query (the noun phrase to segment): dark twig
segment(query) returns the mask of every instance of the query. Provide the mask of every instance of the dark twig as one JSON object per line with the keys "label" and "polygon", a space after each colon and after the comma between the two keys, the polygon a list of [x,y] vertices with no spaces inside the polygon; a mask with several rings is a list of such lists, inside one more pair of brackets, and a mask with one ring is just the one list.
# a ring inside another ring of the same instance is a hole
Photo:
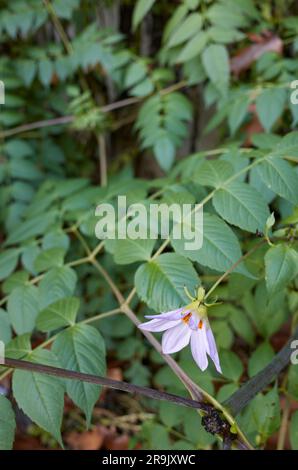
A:
{"label": "dark twig", "polygon": [[266,367],[246,383],[227,400],[224,402],[224,406],[229,409],[233,416],[236,416],[255,396],[274,380],[279,374],[289,363],[291,354],[293,350],[291,346],[292,341],[298,340],[298,327],[293,335],[286,344]]}
{"label": "dark twig", "polygon": [[78,380],[99,385],[118,390],[124,391],[129,393],[142,395],[154,399],[169,402],[199,410],[204,413],[202,423],[206,430],[212,434],[220,436],[226,444],[230,441],[230,447],[233,443],[236,447],[249,450],[249,448],[238,436],[230,434],[230,425],[221,414],[220,411],[215,409],[214,406],[203,401],[198,401],[169,393],[156,390],[146,387],[139,386],[103,377],[64,369],[30,362],[29,361],[5,358],[4,366],[14,369],[19,369],[35,373],[40,373],[72,380]]}
{"label": "dark twig", "polygon": [[44,365],[30,362],[28,361],[5,358],[4,366],[7,366],[14,369],[20,369],[36,373],[40,373],[73,380],[78,380],[103,386],[123,391],[134,394],[139,394],[154,399],[168,401],[176,404],[193,408],[209,413],[214,410],[213,406],[204,402],[197,401],[187,398],[145,387],[135,385],[125,382],[94,375]]}

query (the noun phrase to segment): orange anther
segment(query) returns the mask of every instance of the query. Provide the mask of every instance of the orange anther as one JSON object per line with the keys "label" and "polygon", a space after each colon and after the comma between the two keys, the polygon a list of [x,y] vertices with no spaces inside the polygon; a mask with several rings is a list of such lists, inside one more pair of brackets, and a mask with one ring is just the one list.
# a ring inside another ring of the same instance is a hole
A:
{"label": "orange anther", "polygon": [[186,322],[184,323],[188,324],[192,315],[193,314],[189,313],[187,315],[182,318],[183,322]]}

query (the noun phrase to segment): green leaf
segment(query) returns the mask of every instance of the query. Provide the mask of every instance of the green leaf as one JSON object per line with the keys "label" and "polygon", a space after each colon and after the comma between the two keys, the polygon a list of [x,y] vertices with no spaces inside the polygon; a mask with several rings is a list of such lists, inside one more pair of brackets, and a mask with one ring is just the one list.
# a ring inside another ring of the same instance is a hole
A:
{"label": "green leaf", "polygon": [[187,190],[186,190],[185,186],[177,184],[176,186],[175,184],[167,187],[168,188],[164,191],[163,196],[160,200],[162,204],[164,202],[169,205],[174,204],[194,204],[196,201],[196,197],[192,193]]}
{"label": "green leaf", "polygon": [[10,341],[6,346],[5,351],[6,357],[12,358],[15,359],[20,359],[27,355],[27,354],[31,352],[30,336],[31,335],[27,333],[22,335],[17,336]]}
{"label": "green leaf", "polygon": [[245,183],[233,181],[217,191],[213,197],[213,204],[217,212],[226,220],[230,223],[250,232],[255,233],[257,229],[262,232],[265,227],[266,221],[270,214],[268,207],[260,194],[254,189]]}
{"label": "green leaf", "polygon": [[287,97],[286,90],[282,89],[274,88],[270,88],[262,91],[262,93],[257,97],[256,102],[256,110],[262,125],[267,132],[270,132],[271,129],[280,116],[282,115]]}
{"label": "green leaf", "polygon": [[287,308],[285,304],[285,294],[283,290],[275,292],[269,295],[264,281],[258,283],[255,292],[255,298],[251,310],[248,312],[252,320],[255,324],[258,330],[265,338],[269,338],[272,334],[276,332],[286,320],[287,316]]}
{"label": "green leaf", "polygon": [[133,31],[135,31],[147,13],[149,12],[156,0],[137,0],[137,2],[134,8],[133,15],[133,21],[132,19],[133,27]]}
{"label": "green leaf", "polygon": [[62,229],[57,229],[47,233],[46,233],[43,239],[42,243],[42,247],[45,251],[51,248],[62,248],[66,251],[68,250],[70,242],[69,238],[66,233],[64,233]]}
{"label": "green leaf", "polygon": [[263,420],[265,415],[266,420],[261,429],[261,433],[263,436],[264,443],[268,438],[270,436],[280,428],[281,415],[280,404],[280,397],[278,391],[277,384],[263,397],[263,404],[262,411],[260,414]]}
{"label": "green leaf", "polygon": [[217,26],[210,27],[207,31],[208,35],[212,41],[213,42],[227,44],[244,39],[245,35],[243,33],[236,29],[226,29],[225,27],[221,27],[221,25],[217,25]]}
{"label": "green leaf", "polygon": [[154,90],[154,85],[151,79],[147,78],[149,79],[145,79],[136,85],[130,90],[130,94],[133,96],[142,97],[144,97],[151,94]]}
{"label": "green leaf", "polygon": [[298,450],[298,411],[295,411],[292,416],[291,419],[290,423],[290,427],[289,431],[290,437],[291,446],[292,450]]}
{"label": "green leaf", "polygon": [[70,20],[72,15],[73,10],[77,8],[79,5],[79,0],[54,0],[53,3],[53,7],[57,15],[58,16],[62,18]]}
{"label": "green leaf", "polygon": [[46,59],[43,59],[38,62],[39,78],[42,84],[46,86],[50,84],[53,72],[53,65],[51,61],[49,59],[45,58]]}
{"label": "green leaf", "polygon": [[149,442],[149,448],[159,450],[170,450],[171,447],[168,430],[163,425],[157,424],[152,420],[148,420],[148,421],[144,423],[142,431],[147,434],[147,438]]}
{"label": "green leaf", "polygon": [[[260,133],[253,134],[252,139],[252,143],[258,148],[267,150],[273,148],[279,148],[279,144],[283,139],[279,136],[275,134],[265,133],[260,132]],[[273,151],[272,154],[274,153]]]}
{"label": "green leaf", "polygon": [[[288,378],[287,389],[288,387],[288,392],[296,401],[298,398],[298,373],[297,362],[298,354],[297,343],[294,348],[292,348],[291,361],[292,363],[289,368]],[[293,354],[294,357],[292,357]]]}
{"label": "green leaf", "polygon": [[125,88],[129,88],[133,86],[137,83],[144,79],[147,73],[146,65],[142,62],[134,62],[128,67],[125,78]]}
{"label": "green leaf", "polygon": [[226,320],[222,321],[223,320],[217,320],[212,322],[212,328],[216,338],[216,343],[218,348],[228,349],[231,348],[234,340],[234,336],[232,331]]}
{"label": "green leaf", "polygon": [[138,239],[134,240],[129,238],[125,240],[108,240],[105,244],[109,246],[112,245],[114,250],[112,252],[116,263],[121,265],[125,265],[137,262],[138,261],[148,261],[150,258],[153,249],[156,242],[156,240],[146,239]]}
{"label": "green leaf", "polygon": [[190,443],[190,442],[182,440],[177,440],[171,445],[171,449],[172,451],[177,450],[181,451],[186,450],[193,450],[193,444]]}
{"label": "green leaf", "polygon": [[[62,366],[67,369],[99,376],[104,376],[106,371],[105,358],[105,348],[103,339],[99,332],[93,327],[83,324],[70,327],[58,335],[53,345],[53,350],[59,359]],[[90,423],[92,412],[94,405],[98,399],[101,388],[100,386],[81,381],[66,380],[66,389],[68,394],[75,404],[81,408],[86,415],[88,424]]]}
{"label": "green leaf", "polygon": [[253,345],[255,336],[254,331],[251,324],[249,320],[243,311],[239,309],[233,308],[229,307],[229,321],[235,332],[247,342],[248,344]]}
{"label": "green leaf", "polygon": [[36,287],[29,285],[26,285],[15,288],[9,296],[7,305],[7,309],[10,320],[13,327],[15,331],[18,335],[26,333],[32,332],[35,326],[35,322],[39,309],[39,297],[38,290]]}
{"label": "green leaf", "polygon": [[290,156],[297,157],[298,155],[298,134],[297,130],[285,135],[285,136],[277,142],[272,153],[270,154],[273,156],[281,157],[286,156]]}
{"label": "green leaf", "polygon": [[22,59],[17,61],[16,64],[17,69],[19,77],[23,80],[25,86],[29,87],[31,84],[35,76],[37,67],[37,63],[33,60]]}
{"label": "green leaf", "polygon": [[44,332],[48,332],[68,325],[72,326],[75,324],[77,313],[79,309],[80,303],[79,299],[74,297],[68,297],[70,298],[65,298],[51,304],[45,309],[40,312],[37,318],[36,324],[38,329]]}
{"label": "green leaf", "polygon": [[271,191],[268,187],[263,181],[258,170],[257,165],[250,170],[249,175],[249,184],[253,187],[261,194],[263,198],[268,204],[272,202],[275,199],[276,195],[273,191]]}
{"label": "green leaf", "polygon": [[147,367],[136,361],[133,361],[131,366],[125,371],[125,376],[130,382],[136,384],[134,385],[147,386],[149,383],[149,378],[151,374]]}
{"label": "green leaf", "polygon": [[21,165],[19,159],[15,158],[14,158],[10,160],[10,172],[13,177],[27,180],[31,181],[32,180],[38,180],[41,178],[42,174],[40,170],[38,168],[32,161],[25,159],[22,160]]}
{"label": "green leaf", "polygon": [[260,345],[257,348],[252,354],[249,360],[248,365],[248,372],[250,377],[253,377],[255,375],[268,365],[273,358],[274,356],[274,351],[270,344],[267,342],[265,342]]}
{"label": "green leaf", "polygon": [[221,186],[226,180],[232,176],[234,172],[231,164],[223,160],[207,160],[202,163],[199,167],[197,171],[194,176],[194,181],[204,186],[209,186],[217,188]]}
{"label": "green leaf", "polygon": [[199,4],[200,4],[201,0],[184,0],[184,2],[190,10],[194,10],[194,9],[198,8]]}
{"label": "green leaf", "polygon": [[208,77],[218,90],[222,92],[225,92],[228,86],[230,77],[230,71],[229,58],[227,50],[225,46],[216,44],[212,44],[205,49],[202,55],[202,62]]}
{"label": "green leaf", "polygon": [[15,417],[13,409],[11,404],[9,400],[2,395],[0,395],[0,450],[11,450],[13,445],[16,426]]}
{"label": "green leaf", "polygon": [[239,97],[233,102],[232,106],[228,115],[228,122],[231,134],[234,135],[235,133],[243,122],[247,114],[250,100],[249,97],[244,95]]}
{"label": "green leaf", "polygon": [[186,5],[185,4],[181,4],[175,8],[174,13],[166,24],[163,33],[163,43],[167,42],[169,38],[172,34],[174,30],[176,30],[187,15],[188,13],[188,9]]}
{"label": "green leaf", "polygon": [[9,156],[13,158],[14,157],[22,158],[31,155],[33,151],[32,148],[29,143],[24,140],[20,139],[11,139],[13,140],[8,140],[4,147],[5,151],[9,154]]}
{"label": "green leaf", "polygon": [[202,31],[200,31],[184,46],[178,57],[176,61],[178,63],[183,63],[188,61],[199,55],[206,45],[208,38],[207,34]]}
{"label": "green leaf", "polygon": [[7,245],[15,244],[24,241],[28,239],[45,233],[51,224],[52,225],[55,221],[58,213],[54,210],[45,213],[29,219],[23,222],[16,228],[14,228],[13,232],[9,236],[5,243]]}
{"label": "green leaf", "polygon": [[12,336],[11,328],[8,314],[4,310],[0,308],[0,340],[6,344],[7,343],[11,340]]}
{"label": "green leaf", "polygon": [[289,247],[290,246],[280,244],[272,247],[268,250],[265,256],[265,278],[268,292],[271,294],[280,290],[287,286],[290,281],[298,274],[298,253],[294,249]]}
{"label": "green leaf", "polygon": [[[18,405],[24,412],[31,419],[39,426],[54,436],[61,446],[63,446],[61,436],[61,428],[64,405],[64,385],[62,380],[58,378],[39,373],[20,370],[16,370],[13,375],[12,383],[13,393]],[[53,352],[43,349],[34,351],[25,359],[34,363],[40,363],[51,366],[60,367]]]}
{"label": "green leaf", "polygon": [[181,93],[177,92],[172,93],[168,94],[163,97],[164,106],[167,113],[172,114],[182,120],[190,121],[192,118],[192,104],[186,96]]}
{"label": "green leaf", "polygon": [[50,248],[46,250],[41,252],[36,258],[34,262],[34,267],[37,272],[40,272],[45,271],[55,266],[62,266],[63,264],[65,252],[64,248],[60,248],[54,247],[56,248]]}
{"label": "green leaf", "polygon": [[262,445],[266,443],[267,439],[276,431],[277,431],[280,425],[280,398],[276,386],[265,395],[259,394],[252,400],[244,411],[243,415],[239,419],[239,423],[241,427],[245,429],[247,434],[253,434],[257,439],[258,445]]}
{"label": "green leaf", "polygon": [[159,413],[160,417],[161,420],[164,425],[169,427],[172,428],[180,423],[181,423],[184,413],[184,412],[183,408],[179,407],[172,403],[165,401],[160,403]]}
{"label": "green leaf", "polygon": [[57,267],[52,269],[44,276],[39,285],[40,299],[40,306],[42,309],[55,302],[56,301],[73,295],[75,289],[77,278],[76,273],[70,268],[66,266],[61,267]]}
{"label": "green leaf", "polygon": [[184,290],[184,286],[187,286],[190,291],[193,291],[200,283],[198,276],[191,263],[186,259],[179,255],[171,253],[167,253],[161,255],[156,259],[140,266],[136,273],[135,282],[137,292],[140,298],[156,311],[165,311],[177,308],[188,303]]}
{"label": "green leaf", "polygon": [[279,158],[275,158],[269,155],[264,160],[261,164],[256,167],[262,179],[267,186],[269,188],[275,192],[282,197],[286,199],[294,204],[298,204],[298,174],[295,172],[293,167],[286,161]]}
{"label": "green leaf", "polygon": [[233,383],[226,384],[221,387],[216,397],[218,401],[222,403],[228,399],[231,395],[237,391],[239,387],[238,386],[237,384],[233,382]]}
{"label": "green leaf", "polygon": [[175,158],[175,147],[173,143],[168,136],[164,135],[164,136],[157,140],[154,146],[154,153],[157,160],[163,170],[167,171],[171,168]]}
{"label": "green leaf", "polygon": [[[228,162],[232,167],[234,171],[233,170],[233,175],[238,174],[237,178],[235,179],[238,181],[246,181],[247,175],[247,170],[246,172],[247,167],[249,164],[249,159],[239,152],[239,149],[235,148],[234,148],[229,151],[221,156],[220,159],[221,160]],[[239,172],[243,172],[240,175]]]}
{"label": "green leaf", "polygon": [[10,249],[3,251],[0,255],[0,280],[2,280],[8,277],[15,269],[17,264],[20,251],[19,249]]}
{"label": "green leaf", "polygon": [[188,16],[172,34],[168,43],[168,47],[172,47],[177,46],[183,43],[188,39],[198,32],[201,28],[202,24],[202,18],[200,14],[196,13],[193,13]]}
{"label": "green leaf", "polygon": [[223,376],[236,382],[239,380],[243,372],[243,367],[242,363],[238,357],[237,358],[236,354],[231,351],[222,351],[220,355],[220,358]]}
{"label": "green leaf", "polygon": [[131,322],[128,318],[122,315],[114,316],[110,317],[104,318],[100,320],[100,326],[103,337],[122,338],[127,338],[131,336],[133,331],[134,331],[134,327]]}
{"label": "green leaf", "polygon": [[34,275],[36,275],[37,274],[34,268],[34,263],[36,258],[41,251],[38,245],[33,242],[32,244],[29,244],[24,247],[23,250],[21,259],[23,267],[30,273]]}
{"label": "green leaf", "polygon": [[274,227],[276,221],[275,218],[274,212],[272,212],[268,218],[266,222],[266,230],[268,231],[272,228]]}
{"label": "green leaf", "polygon": [[237,7],[238,3],[233,2],[233,5],[226,4],[226,1],[225,4],[221,3],[215,3],[208,9],[206,13],[206,17],[217,27],[223,27],[226,29],[231,29],[239,27],[245,27],[247,24],[247,17],[240,8],[240,12]]}
{"label": "green leaf", "polygon": [[[193,250],[185,249],[185,239],[174,239],[171,235],[171,243],[173,247],[178,253],[187,257],[194,261],[196,261],[203,266],[207,266],[220,272],[224,272],[232,266],[242,255],[240,245],[237,238],[234,233],[226,223],[217,216],[209,213],[205,212],[203,216],[203,242],[202,247],[198,250]],[[249,277],[250,275],[246,268],[241,264],[234,270]],[[191,233],[195,233],[194,221],[192,221],[191,227],[188,227]],[[187,221],[182,224],[186,225]]]}
{"label": "green leaf", "polygon": [[204,429],[201,423],[201,419],[200,415],[196,411],[189,409],[185,408],[183,416],[184,416],[183,425],[185,435],[189,441],[191,441],[196,448],[209,448],[212,443],[217,439],[213,436]]}

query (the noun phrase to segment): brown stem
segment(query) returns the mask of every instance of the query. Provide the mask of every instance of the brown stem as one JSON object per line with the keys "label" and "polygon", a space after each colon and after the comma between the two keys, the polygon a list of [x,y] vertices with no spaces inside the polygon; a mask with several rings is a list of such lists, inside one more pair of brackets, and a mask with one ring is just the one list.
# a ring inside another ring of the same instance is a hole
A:
{"label": "brown stem", "polygon": [[103,187],[107,186],[107,159],[106,144],[104,135],[99,135],[98,138],[99,159],[100,169],[100,178],[101,186]]}
{"label": "brown stem", "polygon": [[66,116],[51,119],[38,121],[27,124],[22,125],[11,129],[9,129],[0,133],[0,138],[4,138],[8,137],[25,132],[42,128],[47,127],[66,124],[70,123],[74,120],[74,116],[70,115]]}
{"label": "brown stem", "polygon": [[[23,132],[27,132],[33,130],[57,125],[68,124],[74,121],[74,115],[70,115],[46,120],[37,121],[32,123],[26,124],[10,129],[4,131],[0,133],[0,138],[4,138],[12,136]],[[118,109],[140,103],[145,98],[134,97],[130,97],[101,107],[100,110],[101,112],[106,113],[111,112]],[[180,89],[186,86],[185,82],[179,82],[176,84],[168,87],[159,92],[164,95],[171,93],[176,90]]]}

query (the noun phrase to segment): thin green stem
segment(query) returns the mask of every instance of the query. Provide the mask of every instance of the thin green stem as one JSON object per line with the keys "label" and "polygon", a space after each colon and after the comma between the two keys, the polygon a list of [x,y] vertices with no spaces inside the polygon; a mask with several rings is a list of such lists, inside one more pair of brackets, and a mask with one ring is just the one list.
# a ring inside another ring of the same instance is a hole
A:
{"label": "thin green stem", "polygon": [[82,324],[87,324],[92,323],[96,321],[99,321],[103,319],[111,317],[117,314],[122,313],[122,311],[120,308],[116,308],[116,309],[111,310],[94,316],[86,319],[80,322]]}
{"label": "thin green stem", "polygon": [[91,256],[91,251],[87,243],[84,238],[81,234],[79,230],[76,227],[75,229],[74,227],[73,232],[78,239],[81,243],[89,258],[90,254]]}
{"label": "thin green stem", "polygon": [[267,243],[267,239],[263,239],[246,253],[239,258],[223,275],[219,277],[209,290],[207,294],[205,295],[205,299],[207,299],[211,294],[221,283],[227,276],[231,273],[246,259],[257,250],[262,246]]}
{"label": "thin green stem", "polygon": [[70,54],[73,52],[73,48],[71,43],[68,39],[68,38],[60,21],[50,1],[46,0],[43,0],[44,3],[47,10],[51,17],[55,27],[68,54]]}

